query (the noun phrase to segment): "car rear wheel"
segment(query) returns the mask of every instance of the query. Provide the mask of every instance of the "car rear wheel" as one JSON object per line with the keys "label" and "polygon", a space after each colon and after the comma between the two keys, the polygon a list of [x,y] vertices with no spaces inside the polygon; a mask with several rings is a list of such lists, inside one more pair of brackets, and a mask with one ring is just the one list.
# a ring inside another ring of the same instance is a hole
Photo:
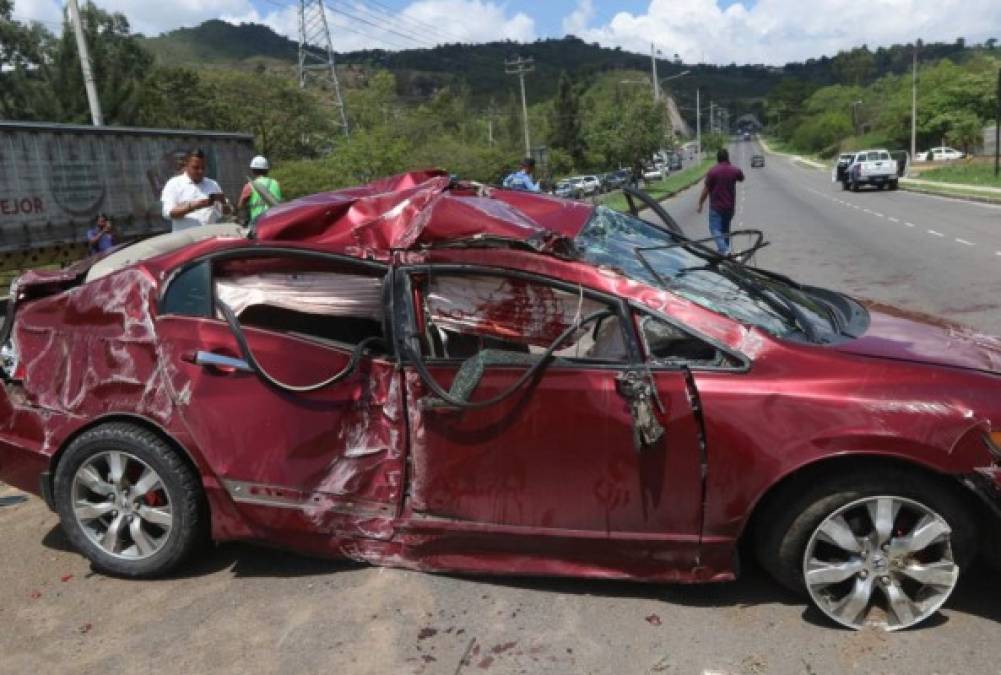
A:
{"label": "car rear wheel", "polygon": [[757,543],[758,558],[763,566],[781,584],[800,593],[805,591],[815,606],[832,621],[854,629],[870,627],[891,631],[919,624],[937,612],[954,590],[961,569],[965,569],[975,552],[976,519],[959,497],[923,476],[891,470],[882,472],[879,478],[857,473],[817,484],[795,499],[780,499],[771,503],[762,515]]}
{"label": "car rear wheel", "polygon": [[859,184],[857,182],[853,181],[850,184],[850,188],[852,192],[858,192],[860,188]]}
{"label": "car rear wheel", "polygon": [[112,423],[86,431],[71,443],[57,467],[54,484],[55,499],[62,526],[70,540],[99,570],[124,577],[151,577],[167,573],[189,556],[202,538],[206,521],[200,484],[196,473],[158,434],[130,424]]}

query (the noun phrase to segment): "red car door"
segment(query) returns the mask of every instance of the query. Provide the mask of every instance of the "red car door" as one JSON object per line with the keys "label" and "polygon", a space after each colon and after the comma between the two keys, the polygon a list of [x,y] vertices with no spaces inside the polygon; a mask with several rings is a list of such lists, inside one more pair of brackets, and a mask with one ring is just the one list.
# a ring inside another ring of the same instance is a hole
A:
{"label": "red car door", "polygon": [[284,255],[229,258],[201,263],[179,274],[161,301],[156,327],[160,342],[160,356],[171,383],[171,395],[199,451],[249,522],[275,530],[268,535],[279,538],[295,532],[351,532],[364,523],[365,536],[389,537],[389,522],[396,514],[401,492],[403,420],[397,364],[370,341],[375,354],[360,357],[356,370],[340,381],[315,391],[291,391],[268,382],[250,368],[229,326],[204,301],[213,297],[224,301],[237,313],[251,353],[270,376],[286,385],[301,386],[320,381],[345,368],[360,340],[381,334],[383,271]]}
{"label": "red car door", "polygon": [[[555,358],[530,384],[497,404],[465,410],[439,402],[413,366],[407,368],[408,407],[411,411],[411,483],[409,504],[415,527],[434,530],[482,531],[517,538],[530,537],[538,554],[541,539],[574,540],[581,555],[606,560],[623,556],[652,563],[650,575],[693,564],[698,542],[702,490],[700,436],[681,372],[657,375],[657,391],[662,408],[652,412],[664,432],[654,443],[635,444],[636,419],[621,380],[632,377],[649,382],[649,372],[638,364],[630,319],[618,300],[592,296],[582,289],[561,289],[543,281],[495,274],[464,274],[437,271],[413,275],[416,320],[428,371],[436,381],[453,392],[469,388],[469,380],[483,373],[469,398],[482,401],[497,395],[517,380],[537,355],[578,318],[608,308],[614,315],[583,329],[561,344]],[[628,554],[608,545],[609,540],[621,542]],[[528,571],[553,571],[549,568],[528,566]]]}

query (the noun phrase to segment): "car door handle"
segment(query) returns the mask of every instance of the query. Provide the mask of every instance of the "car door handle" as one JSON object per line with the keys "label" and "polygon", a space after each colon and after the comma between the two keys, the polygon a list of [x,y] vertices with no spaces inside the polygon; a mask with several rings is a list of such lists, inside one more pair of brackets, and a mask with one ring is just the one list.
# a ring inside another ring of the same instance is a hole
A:
{"label": "car door handle", "polygon": [[225,372],[232,372],[236,371],[247,372],[253,372],[252,368],[245,360],[213,352],[200,350],[195,354],[194,363],[204,367],[210,367]]}

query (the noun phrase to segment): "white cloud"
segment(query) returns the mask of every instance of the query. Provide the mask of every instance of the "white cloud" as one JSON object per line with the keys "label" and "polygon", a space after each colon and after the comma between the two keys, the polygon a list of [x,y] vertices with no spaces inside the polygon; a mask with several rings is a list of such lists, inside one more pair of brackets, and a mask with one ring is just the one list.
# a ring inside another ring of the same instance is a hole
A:
{"label": "white cloud", "polygon": [[[197,25],[203,21],[228,15],[247,14],[253,10],[250,0],[92,0],[94,4],[105,11],[121,13],[127,17],[133,30],[149,35],[154,35],[180,27]],[[19,18],[58,23],[62,18],[64,0],[15,0],[14,14]],[[80,0],[81,6],[88,0]]]}
{"label": "white cloud", "polygon": [[782,64],[835,53],[865,44],[871,47],[910,42],[919,37],[926,41],[952,41],[961,36],[971,41],[981,41],[1001,27],[1001,2],[994,0],[832,0],[759,0],[749,8],[739,2],[723,10],[716,0],[652,0],[643,14],[617,13],[606,25],[589,28],[577,34],[584,39],[645,53],[652,41],[667,53],[679,53],[686,62]]}
{"label": "white cloud", "polygon": [[[536,37],[534,20],[523,13],[508,15],[503,5],[487,0],[416,0],[399,12],[387,15],[380,12],[371,5],[339,3],[333,6],[344,12],[326,12],[335,48],[339,52],[377,48],[393,50],[428,47],[445,42],[481,42],[495,40],[533,41]],[[294,5],[262,13],[254,9],[238,14],[229,14],[221,17],[234,23],[253,22],[265,24],[277,32],[297,41],[298,33],[297,13]]]}
{"label": "white cloud", "polygon": [[56,0],[15,0],[13,12],[15,19],[22,20],[38,21],[48,24],[50,28],[54,28],[56,24],[61,24],[63,14],[62,3]]}
{"label": "white cloud", "polygon": [[569,34],[578,35],[584,32],[595,15],[595,10],[593,4],[593,0],[578,0],[575,9],[562,20],[562,27],[565,34]]}
{"label": "white cloud", "polygon": [[465,42],[482,42],[496,40],[533,41],[536,37],[534,19],[521,12],[509,17],[503,4],[487,0],[417,0],[406,7],[401,13],[405,20],[436,27],[427,37],[457,38]]}

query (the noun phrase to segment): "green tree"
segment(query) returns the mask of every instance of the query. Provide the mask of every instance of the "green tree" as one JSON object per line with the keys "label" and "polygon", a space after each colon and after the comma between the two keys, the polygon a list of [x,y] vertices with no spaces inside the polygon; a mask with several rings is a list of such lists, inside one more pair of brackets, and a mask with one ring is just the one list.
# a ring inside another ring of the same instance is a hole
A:
{"label": "green tree", "polygon": [[[90,52],[92,66],[105,123],[111,125],[135,125],[140,117],[142,86],[153,64],[153,58],[131,33],[128,21],[124,15],[105,12],[91,3],[81,6],[81,19]],[[83,123],[89,122],[90,116],[74,33],[66,19],[61,37],[55,42],[41,71],[50,93],[42,113],[47,119]]]}
{"label": "green tree", "polygon": [[582,107],[586,112],[583,122],[585,144],[593,153],[594,163],[602,168],[612,168],[621,166],[636,167],[649,161],[653,153],[665,146],[670,129],[666,108],[653,102],[646,89],[620,84],[624,74],[617,72],[604,77],[594,84],[585,94]]}
{"label": "green tree", "polygon": [[832,71],[842,84],[857,86],[864,84],[870,80],[875,72],[875,57],[864,44],[861,48],[839,52],[832,61]]}
{"label": "green tree", "polygon": [[45,56],[53,37],[39,24],[25,25],[13,20],[12,15],[13,5],[12,0],[0,0],[0,118],[20,120],[41,119],[38,111],[47,96],[44,83],[40,76],[39,69],[45,62]]}
{"label": "green tree", "polygon": [[571,171],[584,163],[585,146],[582,134],[580,111],[580,98],[573,83],[565,71],[561,75],[559,81],[551,119],[551,128],[549,136],[549,144],[552,149],[563,151],[570,159]]}
{"label": "green tree", "polygon": [[946,138],[951,144],[960,146],[965,153],[969,154],[971,150],[981,142],[983,130],[983,122],[977,115],[967,110],[961,110],[952,114],[949,130],[946,134]]}

